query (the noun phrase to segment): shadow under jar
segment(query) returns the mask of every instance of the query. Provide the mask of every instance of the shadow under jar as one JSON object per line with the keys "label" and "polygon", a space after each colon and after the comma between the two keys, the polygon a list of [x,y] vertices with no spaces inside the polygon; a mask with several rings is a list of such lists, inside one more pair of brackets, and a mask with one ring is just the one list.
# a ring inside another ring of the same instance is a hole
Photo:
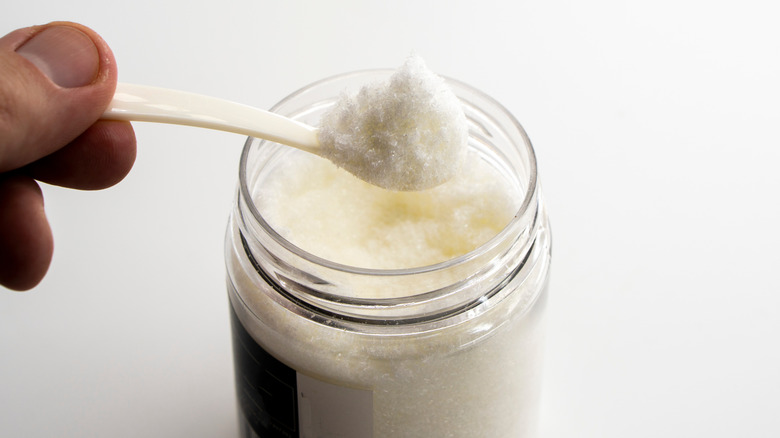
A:
{"label": "shadow under jar", "polygon": [[[240,161],[238,194],[226,235],[226,256],[241,437],[339,437],[343,438],[398,437],[535,437],[539,405],[544,331],[543,321],[551,248],[548,218],[542,202],[532,146],[520,124],[497,101],[458,81],[445,80],[462,102],[469,124],[469,150],[509,182],[520,206],[501,232],[474,250],[437,264],[399,269],[372,269],[338,263],[308,252],[293,244],[269,224],[257,191],[273,177],[275,167],[303,152],[271,142],[248,138]],[[323,113],[346,91],[351,92],[370,82],[387,78],[392,71],[361,71],[329,78],[305,87],[281,101],[271,110],[315,126]]]}

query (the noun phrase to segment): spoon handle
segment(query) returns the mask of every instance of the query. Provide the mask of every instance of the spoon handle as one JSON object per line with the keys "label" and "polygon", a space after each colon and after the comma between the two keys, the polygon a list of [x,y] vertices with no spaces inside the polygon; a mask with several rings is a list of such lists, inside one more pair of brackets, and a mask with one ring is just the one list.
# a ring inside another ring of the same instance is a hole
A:
{"label": "spoon handle", "polygon": [[317,136],[317,129],[274,113],[234,102],[203,95],[163,88],[124,83],[118,83],[113,99],[101,118],[113,120],[155,122],[193,126],[231,132],[269,140],[295,147],[311,153],[319,154],[319,142]]}

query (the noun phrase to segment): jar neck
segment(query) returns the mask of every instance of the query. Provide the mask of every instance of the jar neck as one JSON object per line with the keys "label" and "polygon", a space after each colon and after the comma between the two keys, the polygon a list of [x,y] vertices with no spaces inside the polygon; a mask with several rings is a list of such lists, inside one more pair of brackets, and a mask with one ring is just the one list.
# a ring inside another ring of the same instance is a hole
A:
{"label": "jar neck", "polygon": [[[432,322],[477,309],[489,300],[501,298],[501,293],[510,291],[504,286],[527,275],[541,256],[537,240],[542,222],[538,208],[527,223],[490,245],[456,260],[422,268],[391,270],[371,270],[333,264],[324,265],[306,256],[278,245],[269,235],[257,235],[257,228],[244,224],[239,226],[240,249],[259,278],[269,286],[288,307],[296,307],[309,313],[314,320],[318,314],[321,318],[372,325],[393,325]],[[361,290],[384,290],[389,298],[359,298]]]}

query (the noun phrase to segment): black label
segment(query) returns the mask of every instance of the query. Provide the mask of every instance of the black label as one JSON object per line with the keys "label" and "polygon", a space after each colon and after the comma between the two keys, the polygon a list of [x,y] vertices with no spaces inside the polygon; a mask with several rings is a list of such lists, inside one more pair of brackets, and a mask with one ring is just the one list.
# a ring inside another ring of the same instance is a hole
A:
{"label": "black label", "polygon": [[283,364],[260,347],[242,325],[231,305],[234,364],[236,373],[236,389],[239,408],[246,423],[241,428],[243,437],[281,438],[299,438],[298,418],[297,381],[295,370]]}

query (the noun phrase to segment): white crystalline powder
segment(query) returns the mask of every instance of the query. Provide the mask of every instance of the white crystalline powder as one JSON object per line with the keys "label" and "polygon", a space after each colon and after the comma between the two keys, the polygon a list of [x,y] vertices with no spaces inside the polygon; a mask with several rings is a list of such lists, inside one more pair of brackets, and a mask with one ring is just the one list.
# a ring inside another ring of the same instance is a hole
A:
{"label": "white crystalline powder", "polygon": [[261,186],[255,200],[268,223],[287,239],[308,252],[339,263],[367,268],[396,269],[430,265],[454,258],[473,250],[500,232],[510,222],[522,199],[503,177],[475,154],[469,156],[468,163],[452,180],[431,189],[420,191],[389,191],[360,180],[329,162],[308,154],[291,151],[290,155],[278,165]]}
{"label": "white crystalline powder", "polygon": [[393,190],[421,190],[436,186],[451,179],[460,169],[467,146],[467,132],[466,119],[459,100],[442,79],[429,70],[419,56],[411,56],[401,68],[385,83],[379,83],[364,87],[356,96],[344,95],[322,119],[319,135],[322,156],[364,180],[381,187]]}

